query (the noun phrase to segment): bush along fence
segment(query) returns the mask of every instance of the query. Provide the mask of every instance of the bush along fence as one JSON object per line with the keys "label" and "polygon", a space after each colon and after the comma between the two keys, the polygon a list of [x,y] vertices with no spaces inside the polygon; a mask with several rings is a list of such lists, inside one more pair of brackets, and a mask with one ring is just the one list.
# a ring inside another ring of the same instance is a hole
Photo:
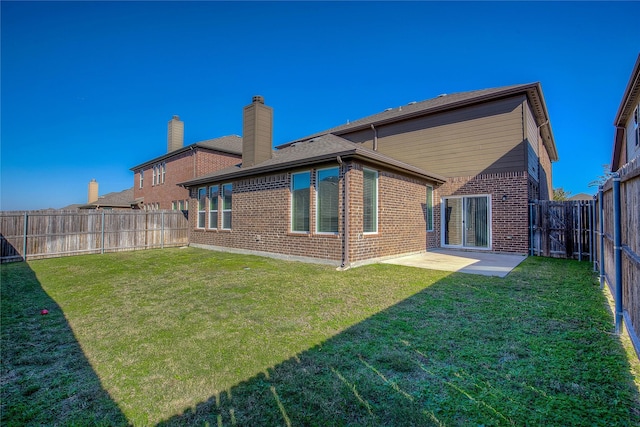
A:
{"label": "bush along fence", "polygon": [[634,345],[636,352],[640,358],[640,207],[640,163],[637,157],[618,171],[600,188],[597,196],[595,213],[597,220],[599,241],[596,247],[596,265],[599,270],[601,285],[608,284],[615,299],[615,310],[616,332],[620,332],[624,323]]}
{"label": "bush along fence", "polygon": [[189,236],[188,220],[182,211],[102,211],[42,211],[20,212],[0,212],[0,261],[7,262],[85,254],[89,254],[188,245]]}

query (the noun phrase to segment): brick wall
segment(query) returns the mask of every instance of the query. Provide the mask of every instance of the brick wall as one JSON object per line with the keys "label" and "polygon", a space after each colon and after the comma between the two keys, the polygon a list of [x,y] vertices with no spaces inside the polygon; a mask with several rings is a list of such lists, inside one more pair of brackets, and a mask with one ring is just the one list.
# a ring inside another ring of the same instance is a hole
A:
{"label": "brick wall", "polygon": [[[231,166],[240,162],[240,156],[196,148],[192,150],[183,152],[157,163],[151,164],[144,168],[144,178],[143,189],[139,186],[140,171],[134,172],[134,198],[144,198],[144,205],[151,206],[157,203],[160,209],[172,209],[172,202],[178,200],[187,200],[189,196],[189,191],[176,184]],[[165,182],[153,185],[153,167],[163,162],[166,164]]]}
{"label": "brick wall", "polygon": [[363,214],[363,165],[358,163],[350,164],[349,179],[349,210],[350,214],[349,245],[349,260],[353,262],[393,255],[423,251],[428,247],[436,247],[432,238],[427,244],[426,219],[426,181],[412,178],[370,166],[367,167],[378,171],[378,233],[364,233]]}
{"label": "brick wall", "polygon": [[[378,214],[378,232],[374,234],[363,234],[363,184],[362,163],[345,162],[341,169],[339,189],[340,198],[339,209],[339,234],[316,234],[315,213],[315,169],[312,169],[311,180],[310,233],[292,233],[290,223],[291,219],[290,172],[233,181],[232,230],[212,230],[207,222],[204,229],[197,228],[197,189],[193,189],[190,205],[191,243],[197,244],[328,260],[340,265],[343,255],[343,219],[344,171],[348,170],[349,198],[349,261],[354,262],[391,255],[424,251],[427,240],[425,214],[426,182],[379,169]],[[436,241],[430,238],[431,245]]]}
{"label": "brick wall", "polygon": [[[470,177],[460,177],[450,178],[446,183],[436,190],[438,205],[435,210],[438,218],[437,222],[439,227],[441,213],[440,198],[446,196],[479,195],[490,194],[492,242],[491,250],[496,252],[527,253],[529,236],[528,227],[528,175],[526,171],[515,172],[481,175]],[[506,194],[506,200],[501,200]]]}

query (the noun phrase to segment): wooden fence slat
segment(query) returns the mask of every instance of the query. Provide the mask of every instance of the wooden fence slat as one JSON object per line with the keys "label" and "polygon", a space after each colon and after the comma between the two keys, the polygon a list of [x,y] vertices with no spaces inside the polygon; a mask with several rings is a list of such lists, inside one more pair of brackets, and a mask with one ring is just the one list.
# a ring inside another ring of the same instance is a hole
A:
{"label": "wooden fence slat", "polygon": [[[91,211],[87,212],[77,211],[72,212],[56,211],[34,211],[30,212],[0,212],[0,262],[23,260],[26,254],[27,259],[35,259],[82,254],[122,251],[188,245],[188,221],[182,211],[156,211],[152,212],[138,211]],[[25,219],[27,219],[26,234],[25,240]],[[163,217],[165,222],[163,229],[162,224]]]}

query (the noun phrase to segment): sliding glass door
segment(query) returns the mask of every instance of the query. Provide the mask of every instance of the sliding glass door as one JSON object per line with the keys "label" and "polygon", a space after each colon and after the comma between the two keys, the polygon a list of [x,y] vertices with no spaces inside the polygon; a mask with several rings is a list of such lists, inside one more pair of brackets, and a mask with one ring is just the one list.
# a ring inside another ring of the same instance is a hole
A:
{"label": "sliding glass door", "polygon": [[489,196],[464,196],[462,197],[448,197],[444,198],[443,207],[443,233],[442,231],[443,246],[467,248],[490,248],[490,209]]}

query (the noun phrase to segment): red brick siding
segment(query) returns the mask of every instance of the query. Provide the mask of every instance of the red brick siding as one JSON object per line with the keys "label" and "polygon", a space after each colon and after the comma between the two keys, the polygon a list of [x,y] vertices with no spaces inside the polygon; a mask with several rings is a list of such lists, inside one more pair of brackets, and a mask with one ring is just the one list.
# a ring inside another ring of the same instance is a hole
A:
{"label": "red brick siding", "polygon": [[[342,258],[342,243],[338,235],[315,234],[315,205],[311,203],[310,233],[290,233],[290,173],[281,173],[271,175],[234,181],[232,201],[232,230],[204,230],[196,228],[197,212],[197,200],[192,198],[190,203],[191,243],[281,254],[295,256],[319,258],[339,262]],[[311,201],[315,200],[314,182],[312,173],[311,192]],[[341,216],[338,224],[342,224]]]}
{"label": "red brick siding", "polygon": [[363,213],[363,164],[352,164],[349,173],[349,210],[350,214],[349,245],[349,254],[351,262],[399,254],[424,251],[427,243],[426,220],[426,181],[411,178],[373,167],[367,168],[378,171],[378,232],[374,234],[364,234]]}
{"label": "red brick siding", "polygon": [[135,171],[134,176],[134,195],[136,199],[143,197],[145,206],[159,203],[159,209],[171,209],[173,200],[185,200],[189,198],[189,191],[176,184],[231,166],[240,162],[240,156],[200,149],[196,148],[195,150],[184,152],[164,160],[166,167],[165,182],[153,186],[153,166],[162,162],[155,163],[144,168],[144,183],[143,188],[139,188],[140,171]]}
{"label": "red brick siding", "polygon": [[[490,194],[491,212],[492,245],[491,250],[499,252],[522,253],[528,253],[528,175],[526,171],[482,175],[471,177],[459,177],[451,178],[444,185],[437,189],[437,201],[438,205],[436,209],[437,221],[439,227],[441,212],[441,198],[445,196],[452,196]],[[506,200],[502,201],[503,194],[507,196]]]}
{"label": "red brick siding", "polygon": [[291,233],[290,228],[290,188],[291,172],[233,181],[233,191],[232,230],[208,230],[209,224],[205,223],[205,229],[197,229],[197,189],[193,189],[190,205],[191,243],[329,260],[339,263],[343,255],[343,190],[344,182],[343,170],[347,169],[349,188],[349,261],[354,262],[397,254],[424,251],[427,240],[425,215],[426,181],[406,177],[395,173],[373,168],[379,171],[379,185],[378,234],[363,234],[362,184],[362,164],[345,162],[340,175],[339,233],[335,235],[317,234],[315,220],[315,176],[316,168],[312,169],[311,180],[310,233]]}

